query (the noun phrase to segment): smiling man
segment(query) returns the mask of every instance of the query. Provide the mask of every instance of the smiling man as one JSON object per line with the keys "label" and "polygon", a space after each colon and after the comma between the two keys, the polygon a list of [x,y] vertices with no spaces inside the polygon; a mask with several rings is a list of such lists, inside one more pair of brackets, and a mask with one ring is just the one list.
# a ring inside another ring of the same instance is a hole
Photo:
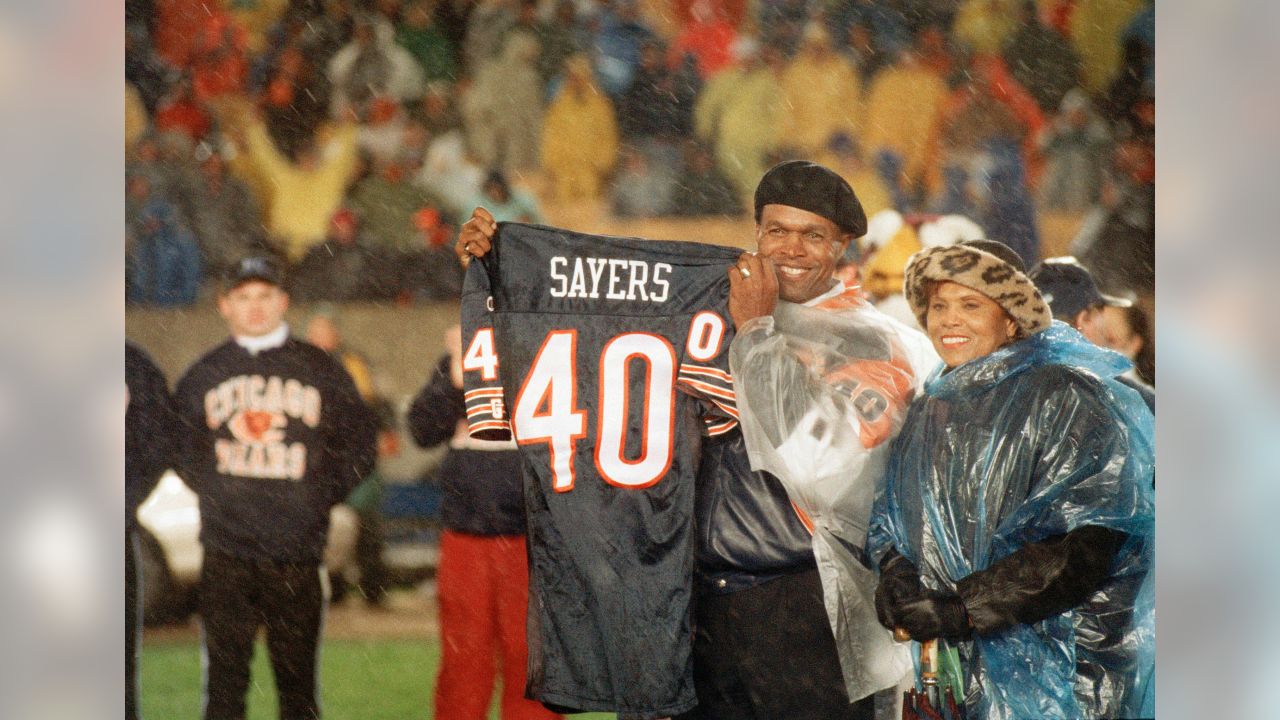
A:
{"label": "smiling man", "polygon": [[[814,540],[848,515],[848,488],[869,478],[854,477],[858,457],[885,450],[922,375],[937,362],[925,336],[872,309],[857,286],[846,287],[835,275],[836,265],[850,244],[866,233],[867,218],[852,188],[835,171],[798,159],[779,164],[763,175],[755,194],[757,253],[744,253],[730,269],[729,311],[737,329],[731,359],[743,430],[705,444],[697,489],[696,629],[693,667],[700,706],[686,718],[871,718],[875,710],[870,692],[895,681],[901,668],[868,673],[867,666],[892,650],[879,652],[834,634],[831,626],[874,625],[873,617],[828,616],[825,594],[837,592],[838,578],[819,571],[814,548],[833,544]],[[838,427],[858,428],[834,441],[809,442],[814,434]],[[838,408],[839,422],[813,420],[817,408]],[[864,533],[849,528],[844,542],[861,545]],[[869,599],[874,587],[865,581],[859,593]],[[825,569],[840,560],[823,555]],[[854,514],[869,515],[869,500]],[[767,456],[776,462],[752,462]]]}

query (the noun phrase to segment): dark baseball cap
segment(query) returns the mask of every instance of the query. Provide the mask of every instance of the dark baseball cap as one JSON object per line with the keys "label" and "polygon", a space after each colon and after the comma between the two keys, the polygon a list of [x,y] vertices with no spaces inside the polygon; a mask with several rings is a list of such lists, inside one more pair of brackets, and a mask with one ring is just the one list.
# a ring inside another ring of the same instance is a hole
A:
{"label": "dark baseball cap", "polygon": [[802,160],[792,160],[777,164],[765,173],[757,186],[754,197],[755,221],[759,223],[763,206],[770,204],[786,205],[814,213],[834,223],[844,232],[852,234],[856,239],[867,233],[867,219],[864,209],[850,185],[838,174],[822,165]]}
{"label": "dark baseball cap", "polygon": [[246,282],[253,281],[262,281],[280,287],[284,285],[281,271],[277,263],[272,258],[261,256],[254,256],[241,259],[227,274],[225,285],[227,291],[231,290]]}
{"label": "dark baseball cap", "polygon": [[1097,306],[1127,307],[1133,304],[1131,300],[1105,294],[1100,291],[1090,271],[1071,256],[1047,258],[1031,270],[1029,277],[1040,291],[1045,301],[1049,303],[1051,311],[1055,318],[1069,321],[1084,310]]}

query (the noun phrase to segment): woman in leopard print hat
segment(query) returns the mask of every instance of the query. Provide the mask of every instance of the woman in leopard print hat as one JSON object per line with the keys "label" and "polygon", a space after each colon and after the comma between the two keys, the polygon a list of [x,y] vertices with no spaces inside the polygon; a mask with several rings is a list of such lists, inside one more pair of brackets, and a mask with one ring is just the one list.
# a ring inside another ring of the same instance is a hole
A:
{"label": "woman in leopard print hat", "polygon": [[1154,618],[1150,576],[1153,542],[1153,417],[1138,394],[1115,380],[1128,363],[1122,356],[1096,347],[1064,323],[1052,321],[1049,309],[1013,251],[993,241],[968,241],[915,253],[905,271],[905,296],[943,361],[912,403],[894,445],[871,516],[866,550],[881,570],[875,600],[879,622],[918,641],[943,638],[958,648],[966,686],[952,689],[971,720],[1002,720],[1012,717],[1100,718],[1153,716]]}

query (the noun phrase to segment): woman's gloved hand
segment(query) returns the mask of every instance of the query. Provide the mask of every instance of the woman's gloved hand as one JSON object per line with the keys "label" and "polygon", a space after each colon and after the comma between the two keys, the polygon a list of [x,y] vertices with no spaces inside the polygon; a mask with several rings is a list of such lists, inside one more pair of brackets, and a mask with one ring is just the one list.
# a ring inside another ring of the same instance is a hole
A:
{"label": "woman's gloved hand", "polygon": [[920,642],[942,637],[949,640],[957,640],[969,637],[973,631],[966,608],[960,596],[953,593],[927,590],[920,596],[895,605],[891,608],[892,616],[898,627],[905,629],[913,640]]}
{"label": "woman's gloved hand", "polygon": [[892,630],[902,625],[895,621],[894,608],[909,600],[919,598],[926,592],[921,582],[918,568],[909,560],[891,548],[882,559],[880,565],[881,578],[875,593],[875,604],[878,620],[885,627]]}

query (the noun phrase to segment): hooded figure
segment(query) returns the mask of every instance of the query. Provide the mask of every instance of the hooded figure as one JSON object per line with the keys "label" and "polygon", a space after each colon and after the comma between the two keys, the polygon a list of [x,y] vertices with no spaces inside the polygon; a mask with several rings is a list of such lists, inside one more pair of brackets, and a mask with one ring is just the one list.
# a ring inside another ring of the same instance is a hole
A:
{"label": "hooded figure", "polygon": [[353,40],[336,52],[327,64],[327,74],[334,91],[330,107],[335,117],[349,105],[362,110],[375,97],[388,96],[402,103],[418,98],[422,95],[424,87],[423,72],[414,56],[395,42],[395,29],[383,18],[365,16],[356,21]]}
{"label": "hooded figure", "polygon": [[577,55],[566,61],[566,83],[548,109],[541,149],[542,166],[552,179],[555,198],[560,201],[592,200],[600,197],[605,177],[613,168],[618,155],[619,141],[617,122],[612,103],[595,83],[589,62],[585,56]]}
{"label": "hooded figure", "polygon": [[508,171],[530,170],[537,166],[537,156],[543,119],[543,84],[537,69],[537,61],[540,50],[537,42],[529,33],[513,32],[507,36],[499,56],[482,63],[476,73],[474,83],[462,100],[461,106],[467,138],[478,160],[487,167],[500,167]]}
{"label": "hooded figure", "polygon": [[972,719],[1139,717],[1153,716],[1154,629],[1153,614],[1153,417],[1137,393],[1114,380],[1129,362],[1120,355],[1096,347],[1066,325],[1052,320],[1047,305],[1010,249],[982,239],[917,252],[906,270],[905,294],[945,363],[924,384],[924,393],[911,406],[890,452],[885,482],[872,511],[867,554],[882,570],[875,603],[882,625],[903,630],[918,641],[942,638],[955,644],[963,667],[962,687],[954,689]]}

